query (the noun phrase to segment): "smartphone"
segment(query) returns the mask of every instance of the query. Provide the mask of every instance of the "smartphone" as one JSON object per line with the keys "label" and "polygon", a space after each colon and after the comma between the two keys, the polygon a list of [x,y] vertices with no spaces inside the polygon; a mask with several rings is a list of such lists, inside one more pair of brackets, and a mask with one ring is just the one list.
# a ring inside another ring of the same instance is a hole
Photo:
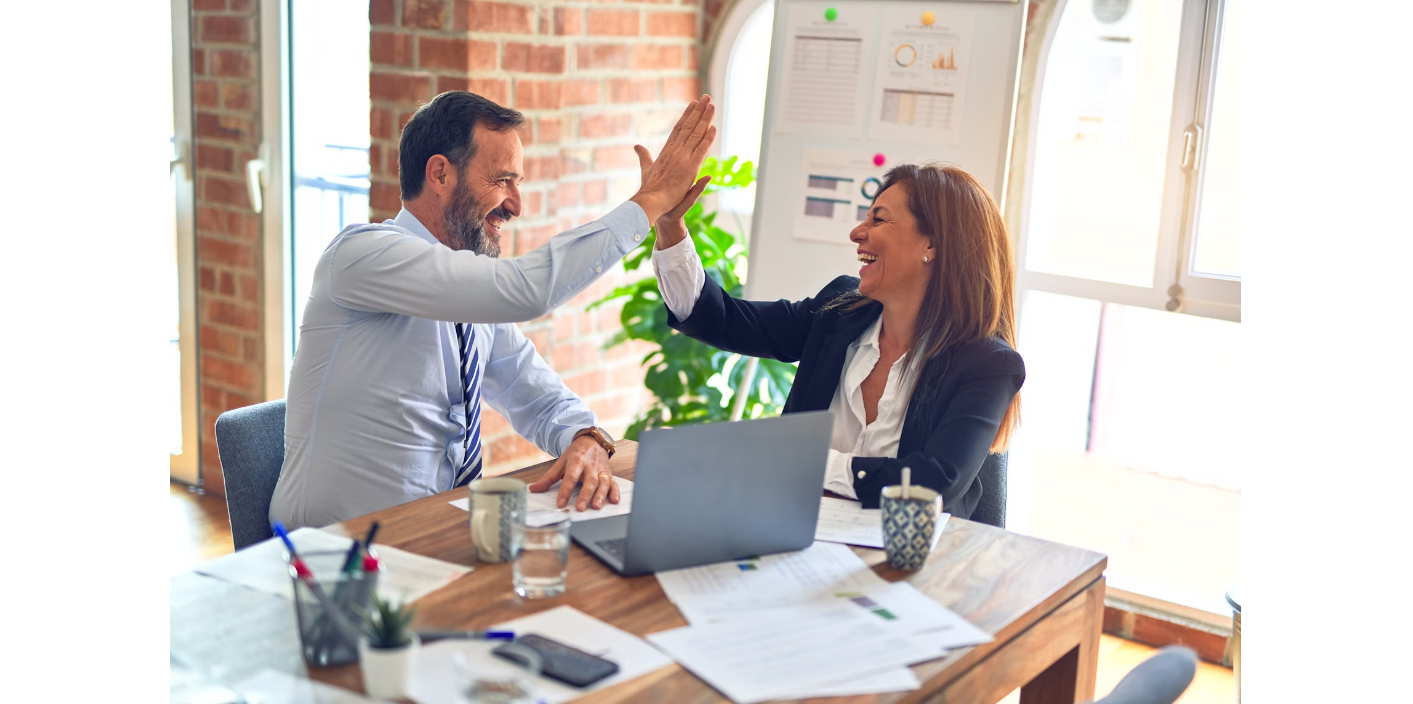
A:
{"label": "smartphone", "polygon": [[[535,652],[542,657],[542,675],[572,686],[584,688],[618,672],[620,667],[615,663],[550,639],[532,634],[517,637],[514,642]],[[527,665],[525,656],[508,649],[506,643],[491,651],[497,656],[523,666]]]}

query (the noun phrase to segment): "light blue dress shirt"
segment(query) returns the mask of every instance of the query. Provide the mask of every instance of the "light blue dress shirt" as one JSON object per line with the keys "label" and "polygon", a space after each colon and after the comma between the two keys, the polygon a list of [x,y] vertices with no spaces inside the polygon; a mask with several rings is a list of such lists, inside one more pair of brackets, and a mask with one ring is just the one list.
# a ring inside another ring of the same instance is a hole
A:
{"label": "light blue dress shirt", "polygon": [[445,247],[405,208],[393,221],[347,228],[330,243],[315,266],[313,289],[306,305],[288,391],[284,462],[268,515],[290,527],[327,525],[452,488],[454,466],[460,466],[465,421],[455,322],[474,324],[481,365],[482,399],[507,418],[515,431],[547,453],[560,456],[579,429],[598,424],[594,413],[565,385],[514,323],[541,317],[569,300],[640,243],[650,228],[644,212],[631,200],[597,221],[557,235],[545,245],[519,258],[497,259]]}

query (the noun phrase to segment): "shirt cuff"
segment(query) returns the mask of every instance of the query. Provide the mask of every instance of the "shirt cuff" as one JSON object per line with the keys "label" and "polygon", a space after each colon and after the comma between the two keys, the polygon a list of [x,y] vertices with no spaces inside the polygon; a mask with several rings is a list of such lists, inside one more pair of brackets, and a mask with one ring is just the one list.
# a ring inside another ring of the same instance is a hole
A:
{"label": "shirt cuff", "polygon": [[694,309],[705,281],[705,273],[692,240],[690,236],[663,250],[653,249],[652,261],[660,292],[670,312],[680,320],[688,318]]}
{"label": "shirt cuff", "polygon": [[827,467],[824,488],[825,489],[850,499],[858,499],[854,488],[851,469],[853,454],[839,452],[830,448],[828,452]]}
{"label": "shirt cuff", "polygon": [[614,235],[615,242],[618,246],[620,258],[641,244],[652,227],[644,212],[639,205],[632,201],[627,201],[598,220]]}

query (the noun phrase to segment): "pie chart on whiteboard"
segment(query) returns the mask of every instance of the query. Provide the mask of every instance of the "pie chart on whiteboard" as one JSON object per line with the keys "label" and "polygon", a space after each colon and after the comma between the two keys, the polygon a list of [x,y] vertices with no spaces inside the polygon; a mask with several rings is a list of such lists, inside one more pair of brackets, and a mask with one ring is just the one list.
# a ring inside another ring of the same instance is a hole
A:
{"label": "pie chart on whiteboard", "polygon": [[909,44],[901,44],[895,49],[894,56],[894,60],[899,66],[904,68],[912,66],[915,62],[918,56],[916,48]]}

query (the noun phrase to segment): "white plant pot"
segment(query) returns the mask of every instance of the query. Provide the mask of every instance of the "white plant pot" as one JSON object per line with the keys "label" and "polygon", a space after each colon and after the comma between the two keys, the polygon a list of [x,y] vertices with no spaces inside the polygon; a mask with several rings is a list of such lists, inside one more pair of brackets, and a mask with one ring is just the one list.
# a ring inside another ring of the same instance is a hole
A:
{"label": "white plant pot", "polygon": [[385,699],[399,699],[406,698],[415,662],[420,646],[420,642],[416,635],[412,633],[410,642],[402,647],[393,649],[375,648],[371,646],[366,638],[360,639],[359,644],[360,663],[366,694],[371,697]]}

